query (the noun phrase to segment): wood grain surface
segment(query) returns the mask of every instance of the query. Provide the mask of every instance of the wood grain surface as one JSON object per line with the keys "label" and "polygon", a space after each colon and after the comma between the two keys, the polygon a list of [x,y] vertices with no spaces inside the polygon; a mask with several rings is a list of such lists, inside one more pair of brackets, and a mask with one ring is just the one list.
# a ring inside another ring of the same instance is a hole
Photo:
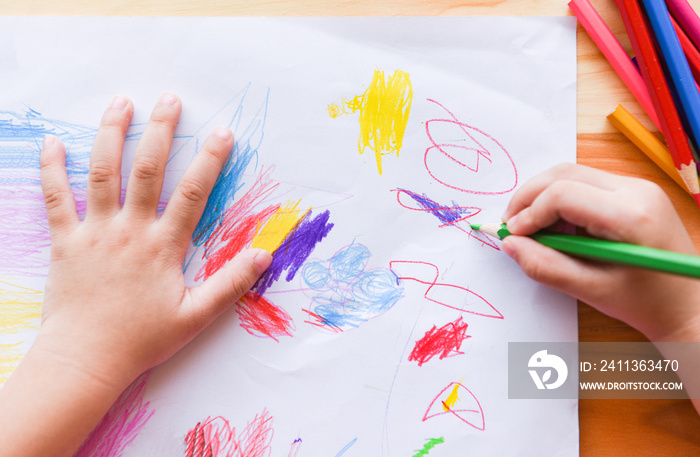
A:
{"label": "wood grain surface", "polygon": [[[447,0],[111,0],[0,0],[0,14],[7,15],[228,16],[411,16],[530,15],[561,16],[572,15],[565,0],[502,0],[480,1]],[[700,250],[700,213],[690,197],[682,191],[607,121],[606,116],[620,103],[652,130],[657,130],[584,30],[578,26],[578,107],[577,126],[579,163],[620,174],[640,177],[656,182],[667,191]],[[581,400],[580,405],[580,456],[700,456],[700,418],[688,400]],[[644,336],[628,326],[604,315],[583,303],[579,303],[579,335],[581,341],[645,341]],[[631,48],[613,0],[590,0],[630,54]],[[696,11],[700,11],[700,0],[690,0]],[[523,450],[514,449],[513,455],[521,455]]]}

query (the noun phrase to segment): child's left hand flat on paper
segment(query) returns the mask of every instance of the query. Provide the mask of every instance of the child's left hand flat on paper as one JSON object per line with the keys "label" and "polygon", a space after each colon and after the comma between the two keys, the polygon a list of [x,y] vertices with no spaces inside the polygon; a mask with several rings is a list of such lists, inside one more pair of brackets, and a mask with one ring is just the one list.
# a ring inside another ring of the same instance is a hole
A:
{"label": "child's left hand flat on paper", "polygon": [[51,235],[51,261],[46,288],[41,329],[32,348],[0,392],[0,456],[72,455],[119,395],[138,375],[171,357],[243,295],[269,266],[272,255],[256,248],[241,253],[213,276],[197,287],[186,287],[181,267],[189,241],[221,169],[233,147],[234,137],[228,129],[219,128],[207,139],[176,188],[161,216],[156,214],[172,139],[181,111],[181,102],[174,94],[165,93],[158,102],[136,150],[123,207],[120,203],[122,147],[134,108],[130,100],[117,96],[104,114],[92,152],[88,181],[86,218],[80,222],[65,168],[66,150],[57,137],[47,136],[41,155],[41,174]]}

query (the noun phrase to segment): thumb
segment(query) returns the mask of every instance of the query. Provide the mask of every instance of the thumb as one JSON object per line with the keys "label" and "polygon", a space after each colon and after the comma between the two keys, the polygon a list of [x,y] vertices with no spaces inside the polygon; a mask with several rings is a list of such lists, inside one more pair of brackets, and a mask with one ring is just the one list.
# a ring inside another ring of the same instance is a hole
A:
{"label": "thumb", "polygon": [[528,237],[511,235],[503,239],[501,247],[503,251],[515,260],[527,276],[536,281],[580,299],[584,299],[583,295],[599,290],[602,281],[600,268],[604,268],[567,255],[543,245]]}
{"label": "thumb", "polygon": [[272,258],[270,253],[262,249],[249,249],[241,252],[228,262],[224,266],[202,283],[189,289],[190,303],[183,303],[184,310],[191,313],[193,318],[199,317],[204,320],[203,324],[207,325],[242,297],[255,283],[271,264]]}

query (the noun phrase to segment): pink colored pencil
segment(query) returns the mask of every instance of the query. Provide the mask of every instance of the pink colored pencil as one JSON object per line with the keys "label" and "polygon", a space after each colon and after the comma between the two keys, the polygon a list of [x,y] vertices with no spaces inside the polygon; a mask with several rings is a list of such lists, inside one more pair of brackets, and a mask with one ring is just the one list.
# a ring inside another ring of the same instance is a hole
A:
{"label": "pink colored pencil", "polygon": [[696,164],[693,158],[689,143],[681,122],[680,116],[676,107],[658,55],[655,46],[653,36],[646,21],[641,6],[637,0],[615,0],[621,15],[637,58],[642,75],[647,85],[657,113],[659,113],[660,128],[664,135],[676,167],[699,207],[700,205],[700,192]]}
{"label": "pink colored pencil", "polygon": [[646,85],[639,71],[609,28],[588,0],[571,0],[568,5],[577,18],[637,100],[657,127],[660,128],[658,116]]}
{"label": "pink colored pencil", "polygon": [[694,45],[696,49],[700,49],[700,19],[692,7],[686,0],[666,0],[666,4],[672,15],[677,21]]}

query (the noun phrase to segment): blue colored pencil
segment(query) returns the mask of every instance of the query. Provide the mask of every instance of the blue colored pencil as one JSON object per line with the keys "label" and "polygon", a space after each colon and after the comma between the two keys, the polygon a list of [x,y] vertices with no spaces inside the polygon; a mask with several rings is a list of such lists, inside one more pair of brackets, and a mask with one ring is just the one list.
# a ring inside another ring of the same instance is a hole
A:
{"label": "blue colored pencil", "polygon": [[699,145],[700,135],[700,96],[691,70],[677,35],[672,24],[666,4],[663,0],[642,0],[649,23],[653,31],[669,77],[669,82],[679,101],[678,109],[687,122],[687,127],[690,131],[686,132],[692,139],[695,145]]}

